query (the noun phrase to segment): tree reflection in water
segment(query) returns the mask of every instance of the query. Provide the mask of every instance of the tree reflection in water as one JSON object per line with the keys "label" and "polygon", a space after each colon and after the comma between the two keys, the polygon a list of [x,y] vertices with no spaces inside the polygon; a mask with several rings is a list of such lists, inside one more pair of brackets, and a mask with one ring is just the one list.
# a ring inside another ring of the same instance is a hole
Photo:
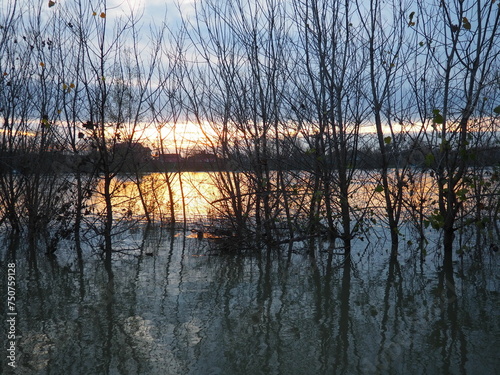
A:
{"label": "tree reflection in water", "polygon": [[146,232],[135,231],[133,236],[140,245],[135,255],[123,255],[114,260],[112,275],[90,249],[83,247],[83,268],[69,246],[57,259],[40,257],[36,263],[28,261],[29,248],[20,240],[5,243],[2,260],[15,259],[18,273],[18,374],[222,374],[439,373],[494,373],[497,359],[495,341],[500,331],[497,307],[499,303],[498,259],[488,254],[482,263],[447,264],[428,255],[425,267],[420,268],[420,255],[417,249],[407,248],[399,260],[381,254],[382,243],[369,245],[355,244],[350,256],[318,251],[315,257],[292,253],[289,258],[269,252],[262,256],[209,256],[210,239],[199,240],[151,227]]}

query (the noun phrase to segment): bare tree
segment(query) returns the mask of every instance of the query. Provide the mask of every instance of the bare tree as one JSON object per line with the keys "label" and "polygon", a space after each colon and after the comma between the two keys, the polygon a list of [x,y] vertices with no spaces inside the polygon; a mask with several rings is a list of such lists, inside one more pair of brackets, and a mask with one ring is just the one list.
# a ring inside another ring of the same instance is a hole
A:
{"label": "bare tree", "polygon": [[[87,154],[86,163],[94,169],[102,182],[102,189],[95,193],[101,194],[105,206],[103,215],[102,228],[96,228],[103,237],[107,261],[111,259],[114,216],[113,198],[121,186],[113,181],[122,168],[133,148],[141,139],[147,119],[151,119],[149,102],[150,96],[159,89],[156,75],[161,39],[151,39],[148,50],[139,39],[140,17],[132,10],[122,16],[116,8],[108,9],[106,2],[99,1],[86,4],[79,2],[68,4],[61,4],[61,13],[64,17],[67,37],[65,46],[78,51],[63,69],[64,77],[71,77],[74,81],[63,81],[61,85],[66,95],[65,107],[66,135],[73,152],[82,153],[81,146]],[[77,213],[83,207],[79,206]]]}
{"label": "bare tree", "polygon": [[492,94],[489,89],[495,83],[499,50],[497,40],[500,22],[500,14],[497,4],[478,0],[469,2],[433,3],[422,1],[417,3],[419,11],[412,17],[417,17],[414,25],[415,31],[421,39],[420,44],[425,50],[425,55],[421,60],[422,64],[426,64],[426,70],[421,72],[420,86],[415,88],[417,101],[424,110],[422,119],[433,142],[433,148],[427,157],[432,163],[438,192],[437,208],[429,219],[435,228],[442,228],[445,257],[451,259],[454,238],[458,219],[466,197],[469,193],[467,182],[470,173],[469,162],[471,151],[470,137],[473,130],[472,123],[488,124],[493,111],[486,113],[479,104],[488,94]]}
{"label": "bare tree", "polygon": [[2,56],[0,62],[2,74],[2,88],[0,97],[4,126],[1,146],[4,169],[1,178],[2,200],[5,216],[15,231],[25,226],[33,243],[39,234],[43,234],[49,251],[54,251],[61,236],[65,236],[70,214],[70,198],[64,194],[69,182],[56,174],[65,168],[65,161],[57,125],[61,96],[57,88],[57,53],[54,46],[55,19],[40,2],[3,8],[6,28],[2,28]]}
{"label": "bare tree", "polygon": [[197,51],[203,64],[197,75],[190,74],[191,83],[186,93],[190,103],[190,110],[199,124],[210,124],[215,137],[209,141],[212,152],[220,155],[220,160],[230,160],[233,169],[238,171],[221,170],[217,177],[217,185],[226,198],[218,202],[223,210],[228,209],[231,214],[227,216],[238,235],[252,233],[258,242],[262,240],[269,245],[277,242],[278,233],[276,223],[280,220],[283,210],[282,201],[287,202],[282,171],[274,173],[274,162],[279,154],[279,139],[285,126],[282,120],[282,110],[287,79],[286,16],[282,3],[272,1],[254,2],[241,1],[225,4],[207,1],[197,3],[195,21],[188,32],[197,47]]}
{"label": "bare tree", "polygon": [[363,3],[357,2],[358,17],[363,26],[363,37],[366,41],[366,57],[369,62],[367,73],[367,80],[370,88],[366,94],[366,100],[370,105],[372,113],[369,120],[374,123],[379,150],[381,155],[380,178],[381,184],[377,185],[377,191],[383,194],[386,214],[392,246],[391,255],[396,256],[399,242],[399,226],[403,208],[403,200],[408,183],[405,179],[408,163],[401,156],[401,150],[404,145],[404,138],[408,136],[403,127],[404,123],[411,122],[411,110],[408,114],[408,96],[404,91],[409,89],[405,81],[406,72],[405,67],[410,57],[409,52],[405,45],[406,38],[405,33],[413,19],[411,15],[409,22],[404,16],[409,13],[407,4],[400,2],[394,2],[390,5],[374,0],[365,7]]}
{"label": "bare tree", "polygon": [[[331,239],[338,238],[342,240],[346,252],[350,251],[352,238],[358,225],[353,220],[351,200],[352,194],[352,184],[357,158],[360,125],[366,115],[366,105],[361,101],[362,75],[365,64],[359,42],[359,29],[352,23],[356,8],[349,2],[337,1],[333,2],[313,1],[297,2],[294,12],[299,40],[297,55],[303,51],[299,64],[302,70],[297,83],[299,98],[294,108],[298,115],[302,134],[307,142],[307,153],[311,155],[312,164],[310,169],[312,180],[308,219],[309,231],[312,235],[319,230],[318,226],[324,217],[324,225]],[[336,207],[340,213],[337,219]]]}

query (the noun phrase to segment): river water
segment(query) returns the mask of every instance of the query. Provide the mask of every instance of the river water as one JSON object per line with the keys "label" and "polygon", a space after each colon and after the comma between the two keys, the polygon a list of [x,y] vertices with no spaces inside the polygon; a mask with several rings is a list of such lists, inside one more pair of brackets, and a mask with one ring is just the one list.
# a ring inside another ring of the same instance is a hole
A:
{"label": "river water", "polygon": [[[411,228],[401,229],[401,246],[396,260],[390,257],[386,231],[381,220],[368,232],[353,242],[352,255],[347,258],[340,249],[319,241],[312,245],[314,257],[309,250],[310,244],[297,242],[293,247],[270,252],[220,252],[217,238],[199,238],[191,231],[178,228],[173,232],[158,224],[146,227],[142,208],[147,204],[156,223],[168,222],[169,199],[173,199],[176,212],[192,224],[212,215],[209,203],[219,198],[208,173],[185,173],[182,187],[178,178],[169,180],[175,195],[169,195],[164,177],[155,173],[144,177],[141,187],[145,199],[141,202],[136,185],[125,177],[115,180],[116,229],[113,241],[116,251],[111,268],[106,269],[99,246],[101,238],[86,231],[79,258],[75,242],[62,239],[54,258],[33,250],[22,235],[14,239],[0,234],[0,255],[2,343],[1,374],[153,374],[299,374],[497,374],[500,366],[500,253],[490,251],[487,243],[478,248],[474,243],[475,233],[460,234],[460,248],[464,257],[454,254],[455,264],[445,267],[436,233],[429,227],[425,243],[416,240]],[[86,216],[89,226],[102,215],[102,202],[96,199],[89,202]]]}
{"label": "river water", "polygon": [[[43,256],[32,257],[22,239],[2,242],[2,286],[7,278],[7,264],[16,264],[16,340],[16,370],[11,372],[6,349],[0,359],[2,374],[335,374],[496,374],[500,366],[500,255],[484,250],[481,260],[464,259],[455,263],[451,275],[442,269],[438,249],[428,251],[425,258],[414,245],[403,246],[397,260],[389,261],[388,244],[382,238],[355,242],[350,259],[325,244],[318,244],[315,258],[300,251],[259,255],[224,255],[213,251],[213,239],[197,239],[189,232],[170,232],[157,228],[140,228],[128,232],[124,241],[137,250],[115,256],[111,272],[107,270],[94,248],[83,246],[83,260],[78,262],[72,242],[62,243],[56,259]],[[2,323],[7,331],[6,314],[7,289],[2,287]],[[8,341],[3,337],[3,347],[7,349]]]}

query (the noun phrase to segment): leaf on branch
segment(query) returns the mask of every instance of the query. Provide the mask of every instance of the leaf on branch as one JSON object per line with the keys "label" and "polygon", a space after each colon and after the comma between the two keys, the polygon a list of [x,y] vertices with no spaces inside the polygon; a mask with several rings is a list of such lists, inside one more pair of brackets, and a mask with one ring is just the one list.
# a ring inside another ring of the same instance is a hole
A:
{"label": "leaf on branch", "polygon": [[100,14],[101,19],[102,18],[106,18],[106,13],[102,12]]}
{"label": "leaf on branch", "polygon": [[87,121],[84,125],[83,123],[83,127],[90,130],[93,130],[95,126],[92,122],[93,121]]}
{"label": "leaf on branch", "polygon": [[392,140],[393,139],[389,136],[385,137],[384,140],[385,144],[390,144]]}
{"label": "leaf on branch", "polygon": [[41,126],[43,127],[48,128],[50,127],[50,123],[49,119],[47,115],[43,115],[41,121]]}
{"label": "leaf on branch", "polygon": [[433,229],[438,230],[444,227],[444,217],[436,210],[430,217],[430,223]]}
{"label": "leaf on branch", "polygon": [[434,163],[435,159],[433,154],[431,153],[430,153],[425,156],[425,160],[424,162],[427,167],[431,167]]}
{"label": "leaf on branch", "polygon": [[465,188],[461,188],[463,189],[459,189],[456,194],[460,201],[464,201],[468,198],[466,196],[469,192],[469,190]]}
{"label": "leaf on branch", "polygon": [[444,123],[444,119],[439,109],[434,109],[433,112],[434,116],[433,119],[434,123],[438,124],[442,124]]}
{"label": "leaf on branch", "polygon": [[415,26],[415,22],[413,20],[415,14],[414,10],[413,12],[411,12],[409,16],[409,20],[408,24],[411,28],[411,26]]}
{"label": "leaf on branch", "polygon": [[463,26],[466,30],[470,30],[471,29],[471,25],[469,21],[466,17],[463,17],[462,22]]}
{"label": "leaf on branch", "polygon": [[498,106],[493,109],[493,110],[496,114],[500,114],[500,105]]}
{"label": "leaf on branch", "polygon": [[54,6],[56,3],[56,2],[50,0],[48,3],[48,7],[50,8]]}
{"label": "leaf on branch", "polygon": [[437,124],[443,124],[444,120],[443,116],[441,114],[434,116],[434,122]]}
{"label": "leaf on branch", "polygon": [[375,188],[375,192],[378,192],[379,193],[384,191],[384,187],[380,184]]}

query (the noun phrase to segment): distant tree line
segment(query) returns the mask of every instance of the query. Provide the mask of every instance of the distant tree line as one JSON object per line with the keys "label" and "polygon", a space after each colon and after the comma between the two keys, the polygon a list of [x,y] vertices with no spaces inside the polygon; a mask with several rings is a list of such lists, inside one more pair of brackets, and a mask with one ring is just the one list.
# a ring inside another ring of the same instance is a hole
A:
{"label": "distant tree line", "polygon": [[[138,142],[128,143],[117,143],[113,150],[116,159],[115,163],[119,173],[129,173],[137,170],[143,173],[152,172],[177,171],[209,171],[218,170],[233,171],[252,170],[252,159],[250,155],[228,154],[225,159],[221,159],[214,153],[203,151],[197,152],[193,150],[186,155],[176,153],[160,154],[154,154],[150,148]],[[54,150],[48,152],[42,163],[34,165],[30,161],[37,157],[37,153],[30,153],[20,149],[10,154],[6,153],[1,155],[0,166],[0,173],[31,174],[39,172],[46,173],[71,173],[79,171],[88,173],[92,172],[100,157],[99,152],[95,150],[87,150],[77,154]],[[411,143],[407,145],[402,145],[397,152],[392,152],[388,162],[389,168],[395,168],[400,165],[428,170],[434,166],[434,161],[430,156],[438,146]],[[290,153],[285,156],[279,156],[270,150],[269,161],[271,170],[283,169],[288,170],[307,170],[313,161],[314,156],[304,148],[291,147]],[[500,147],[496,146],[471,148],[471,157],[466,160],[467,166],[495,167],[500,165]],[[356,154],[356,168],[361,169],[380,169],[383,165],[383,159],[382,154],[376,146],[366,147],[350,151]],[[328,168],[335,169],[335,165],[331,164]],[[283,148],[287,146],[279,142]],[[364,137],[374,137],[373,134]]]}

